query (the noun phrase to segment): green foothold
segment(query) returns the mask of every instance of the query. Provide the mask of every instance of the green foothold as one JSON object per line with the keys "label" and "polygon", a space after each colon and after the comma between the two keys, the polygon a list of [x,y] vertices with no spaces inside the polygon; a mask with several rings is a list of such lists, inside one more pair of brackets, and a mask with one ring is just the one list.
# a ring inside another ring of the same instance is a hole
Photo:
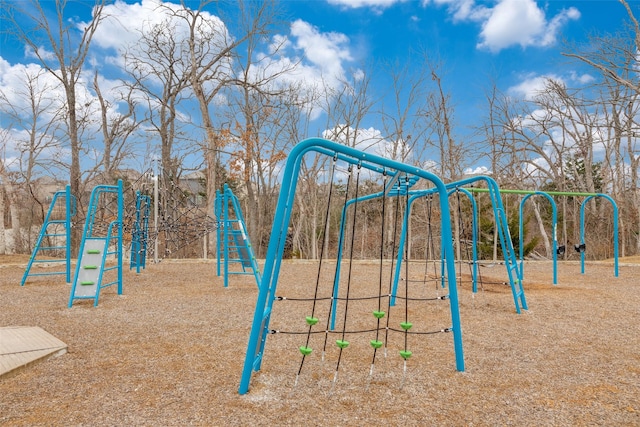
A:
{"label": "green foothold", "polygon": [[314,325],[318,322],[318,318],[317,318],[310,316],[306,316],[306,321],[308,325]]}
{"label": "green foothold", "polygon": [[406,331],[407,331],[412,327],[412,323],[410,322],[403,322],[399,325]]}
{"label": "green foothold", "polygon": [[92,285],[95,283],[92,281],[82,281],[80,282],[81,286],[87,286]]}
{"label": "green foothold", "polygon": [[88,251],[87,249],[87,254],[100,254],[100,250],[98,249],[89,249]]}
{"label": "green foothold", "polygon": [[378,319],[380,319],[384,317],[385,316],[385,312],[383,311],[373,311],[373,315]]}
{"label": "green foothold", "polygon": [[412,353],[411,351],[406,350],[402,350],[398,353],[400,353],[401,357],[405,360],[409,359],[411,357]]}
{"label": "green foothold", "polygon": [[372,340],[371,339],[370,344],[374,349],[378,349],[382,347],[383,343],[384,342],[376,340]]}
{"label": "green foothold", "polygon": [[86,269],[95,269],[99,268],[95,265],[88,265],[83,267]]}
{"label": "green foothold", "polygon": [[343,349],[349,346],[349,342],[344,340],[336,340],[336,343],[339,348]]}
{"label": "green foothold", "polygon": [[302,346],[300,347],[299,348],[300,352],[305,356],[307,356],[312,353],[312,349],[308,347]]}

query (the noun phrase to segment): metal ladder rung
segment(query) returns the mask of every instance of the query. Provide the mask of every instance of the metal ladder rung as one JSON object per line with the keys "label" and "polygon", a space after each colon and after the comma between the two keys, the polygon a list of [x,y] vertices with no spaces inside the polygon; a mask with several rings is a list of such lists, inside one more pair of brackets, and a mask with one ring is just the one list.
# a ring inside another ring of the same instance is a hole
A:
{"label": "metal ladder rung", "polygon": [[56,250],[65,249],[66,251],[66,246],[49,246],[47,247],[40,247],[39,246],[38,251],[47,250]]}
{"label": "metal ladder rung", "polygon": [[53,263],[66,262],[66,259],[35,259],[31,262],[34,263]]}

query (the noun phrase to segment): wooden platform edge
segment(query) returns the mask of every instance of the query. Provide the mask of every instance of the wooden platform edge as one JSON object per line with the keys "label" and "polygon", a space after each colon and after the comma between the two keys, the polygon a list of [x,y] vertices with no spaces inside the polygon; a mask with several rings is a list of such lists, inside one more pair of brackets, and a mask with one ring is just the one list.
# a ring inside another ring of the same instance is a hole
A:
{"label": "wooden platform edge", "polygon": [[[36,364],[45,361],[51,357],[57,357],[67,353],[67,345],[63,342],[39,327],[8,327],[0,328],[0,336],[3,332],[20,330],[18,331],[32,332],[37,337],[45,341],[41,341],[29,342],[25,345],[32,348],[23,349],[18,345],[15,351],[7,351],[5,344],[4,351],[0,356],[0,380],[4,380],[11,377]],[[15,335],[13,339],[15,345]],[[8,337],[4,336],[5,340]]]}

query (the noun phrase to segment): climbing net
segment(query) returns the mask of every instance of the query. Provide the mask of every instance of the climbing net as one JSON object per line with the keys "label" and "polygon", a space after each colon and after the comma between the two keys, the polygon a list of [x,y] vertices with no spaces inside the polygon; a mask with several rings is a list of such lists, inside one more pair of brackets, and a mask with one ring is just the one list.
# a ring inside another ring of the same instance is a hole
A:
{"label": "climbing net", "polygon": [[[327,204],[320,230],[321,249],[313,277],[302,277],[302,272],[297,272],[294,283],[283,283],[278,294],[273,279],[277,278],[280,260],[272,257],[274,247],[284,247],[284,232],[288,224],[280,222],[279,210],[293,205],[287,198],[295,196],[287,189],[282,189],[272,233],[239,393],[247,392],[251,369],[258,370],[262,362],[266,335],[284,335],[287,346],[295,338],[298,360],[293,383],[294,387],[319,362],[322,367],[332,365],[331,390],[338,383],[339,373],[355,361],[369,360],[367,382],[377,381],[375,367],[379,360],[395,360],[401,364],[401,384],[405,379],[410,360],[424,361],[427,348],[433,347],[426,343],[426,336],[453,332],[457,370],[464,370],[460,335],[455,276],[447,199],[443,184],[437,189],[445,195],[441,203],[440,226],[443,247],[450,261],[443,287],[428,287],[416,278],[423,274],[422,265],[418,269],[410,262],[407,225],[410,212],[408,201],[411,190],[423,177],[413,173],[417,169],[381,159],[379,164],[371,165],[371,155],[366,155],[366,161],[347,150],[352,157],[344,156],[339,152],[333,155],[327,186]],[[358,225],[365,212],[377,212],[379,229],[366,231],[377,236],[378,260],[374,262],[358,260],[355,255],[357,243],[362,237],[363,229]],[[342,208],[339,221],[330,214],[334,199],[341,199]],[[308,140],[309,146],[316,142],[339,151],[343,147],[323,140]],[[363,180],[379,179],[383,182],[380,186],[363,185]],[[377,203],[379,208],[364,210],[362,205]],[[377,188],[381,190],[366,194],[361,193],[364,188]],[[425,176],[437,184],[442,182],[424,171]],[[340,185],[333,184],[336,176],[340,177]],[[276,271],[271,270],[271,261],[275,264]],[[273,316],[274,328],[269,324]],[[317,378],[317,373],[306,378]]]}
{"label": "climbing net", "polygon": [[[146,255],[156,259],[202,257],[206,247],[204,239],[217,228],[217,221],[206,206],[206,199],[195,191],[189,190],[188,186],[173,179],[157,179],[160,177],[151,177],[153,173],[149,170],[125,186],[125,212],[123,226],[126,245],[130,243],[133,235],[137,237],[134,247],[146,248]],[[154,180],[157,180],[157,199],[155,201]],[[140,203],[141,198],[149,204]],[[146,224],[146,231],[142,228],[142,224]]]}
{"label": "climbing net", "polygon": [[[302,317],[305,327],[297,330],[272,329],[271,333],[298,335],[305,341],[299,346],[300,360],[294,385],[298,384],[306,359],[312,363],[315,348],[322,362],[331,354],[335,361],[332,386],[336,384],[341,366],[353,347],[358,358],[368,354],[371,359],[367,381],[373,381],[376,362],[381,357],[385,359],[394,353],[402,359],[402,383],[407,371],[407,363],[414,353],[413,346],[426,335],[451,332],[451,326],[428,329],[427,325],[418,320],[429,312],[432,324],[436,316],[443,325],[450,325],[450,320],[442,306],[438,308],[429,307],[429,303],[447,301],[447,291],[438,287],[425,287],[419,269],[412,268],[408,255],[408,245],[401,246],[402,218],[408,211],[408,194],[397,194],[394,198],[383,192],[380,198],[363,202],[359,200],[361,166],[349,166],[347,170],[347,180],[344,205],[346,209],[345,222],[337,239],[344,245],[346,276],[338,282],[333,280],[340,274],[338,264],[326,262],[324,254],[328,251],[327,242],[334,240],[322,235],[322,246],[311,298],[303,298],[279,296],[278,301],[302,304],[308,311],[308,315]],[[379,209],[371,209],[380,213],[379,224],[379,258],[377,266],[366,264],[358,268],[354,259],[358,219],[362,217],[361,203],[379,203]],[[404,249],[404,254],[399,287],[394,291],[398,253]],[[328,208],[324,220],[324,234],[330,233]],[[329,207],[333,193],[333,185],[329,184]],[[387,186],[388,175],[383,173],[383,189]],[[407,180],[406,174],[401,180]]]}

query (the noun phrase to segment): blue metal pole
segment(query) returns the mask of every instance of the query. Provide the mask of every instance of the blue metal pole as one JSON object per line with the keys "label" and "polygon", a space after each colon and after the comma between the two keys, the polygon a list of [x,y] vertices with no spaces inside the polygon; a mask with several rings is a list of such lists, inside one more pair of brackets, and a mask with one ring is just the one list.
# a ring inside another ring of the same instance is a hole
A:
{"label": "blue metal pole", "polygon": [[[614,266],[614,276],[618,277],[619,272],[618,267],[619,267],[618,238],[619,240],[618,231],[618,207],[614,200],[609,195],[598,193],[599,194],[592,195],[586,198],[582,203],[580,209],[580,232],[581,244],[585,245],[585,207],[587,202],[593,198],[599,197],[608,200],[612,206],[613,212],[613,226]],[[584,274],[585,270],[585,256],[586,248],[581,251],[581,273]]]}
{"label": "blue metal pole", "polygon": [[216,229],[217,243],[216,252],[217,276],[219,277],[221,274],[221,231],[222,223],[221,200],[221,194],[219,190],[216,190],[216,194],[214,202],[214,208],[217,221],[216,224]]}
{"label": "blue metal pole", "polygon": [[334,275],[334,281],[332,294],[333,298],[331,302],[331,309],[330,328],[331,330],[335,329],[336,316],[338,301],[339,285],[341,270],[341,264],[343,255],[344,235],[346,224],[346,217],[348,208],[351,204],[355,203],[356,199],[351,199],[344,204],[341,214],[338,243],[338,250],[336,260],[336,269]]}
{"label": "blue metal pole", "polygon": [[[71,282],[71,235],[72,237],[71,228],[72,224],[71,219],[75,212],[72,212],[72,202],[71,197],[70,185],[67,185],[65,189],[65,206],[66,210],[65,223],[65,235],[66,242],[65,249],[66,267],[65,271],[66,275],[66,282],[69,283]],[[73,208],[75,211],[75,206]]]}
{"label": "blue metal pole", "polygon": [[223,191],[223,201],[222,205],[223,219],[223,232],[224,250],[224,263],[223,261],[224,269],[224,287],[227,288],[228,287],[229,265],[228,267],[229,253],[230,227],[230,221],[228,215],[229,215],[228,208],[229,201],[228,198],[228,187],[225,183]]}
{"label": "blue metal pole", "polygon": [[123,261],[123,216],[124,206],[123,187],[123,183],[120,178],[117,183],[117,204],[118,208],[117,219],[118,223],[117,228],[118,235],[117,236],[117,261],[118,265],[117,270],[117,277],[118,283],[117,294],[122,296],[123,290],[123,275],[122,271]]}

